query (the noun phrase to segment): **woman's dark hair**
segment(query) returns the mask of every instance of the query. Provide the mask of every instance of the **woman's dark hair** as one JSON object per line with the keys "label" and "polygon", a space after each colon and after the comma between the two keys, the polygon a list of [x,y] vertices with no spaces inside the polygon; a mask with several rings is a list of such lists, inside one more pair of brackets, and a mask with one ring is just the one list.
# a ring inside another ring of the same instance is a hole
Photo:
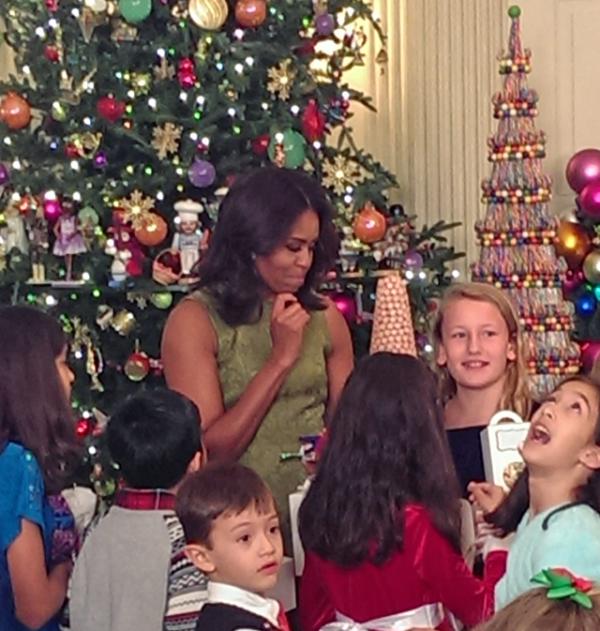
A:
{"label": "woman's dark hair", "polygon": [[176,512],[182,524],[187,542],[211,546],[210,537],[214,521],[220,516],[228,513],[236,515],[253,505],[259,513],[267,513],[274,505],[274,500],[268,486],[255,471],[238,463],[227,463],[225,464],[211,464],[199,471],[187,477],[178,491],[176,502]]}
{"label": "woman's dark hair", "polygon": [[300,507],[299,520],[300,535],[304,546],[324,558],[346,567],[356,566],[368,558],[378,564],[385,562],[403,543],[404,530],[403,509],[408,503],[417,503],[426,508],[434,524],[456,550],[460,551],[460,492],[443,425],[442,412],[437,402],[435,377],[425,364],[412,356],[378,353],[361,359],[347,382],[332,420],[328,442],[315,479]]}
{"label": "woman's dark hair", "polygon": [[248,323],[260,316],[264,283],[254,264],[254,257],[268,254],[283,244],[294,223],[304,211],[313,210],[319,217],[319,236],[315,247],[313,263],[297,296],[303,307],[310,310],[323,309],[325,305],[315,292],[324,276],[332,267],[337,251],[338,241],[332,220],[334,211],[323,190],[315,179],[299,171],[272,167],[262,167],[237,178],[220,206],[218,219],[209,249],[198,270],[201,279],[197,286],[206,288],[215,299],[220,316],[231,326]]}
{"label": "woman's dark hair", "polygon": [[162,388],[158,388],[151,391],[143,391],[131,396],[120,405],[109,420],[106,432],[108,448],[113,460],[119,465],[120,471],[127,485],[142,489],[157,488],[168,489],[173,487],[183,479],[193,458],[202,448],[200,428],[201,420],[197,406],[182,394]]}
{"label": "woman's dark hair", "polygon": [[[529,473],[526,466],[506,498],[497,509],[486,516],[486,521],[501,530],[505,535],[515,531],[529,507],[530,502],[529,487]],[[600,514],[600,470],[594,470],[588,479],[585,485],[578,489],[575,504],[587,504]],[[596,445],[600,446],[600,383],[585,375],[576,375],[564,379],[555,390],[567,383],[578,382],[583,383],[591,387],[596,391],[598,402],[598,408],[596,412],[596,427],[594,439]],[[543,528],[546,529],[549,518],[555,513],[551,512],[543,523]],[[569,504],[559,507],[557,511],[563,510],[574,504]]]}
{"label": "woman's dark hair", "polygon": [[67,344],[67,340],[59,324],[49,315],[29,307],[12,306],[0,308],[0,452],[8,441],[20,443],[34,454],[42,472],[47,492],[54,493],[63,489],[80,461],[80,451],[75,434],[70,405],[65,394],[55,362]]}

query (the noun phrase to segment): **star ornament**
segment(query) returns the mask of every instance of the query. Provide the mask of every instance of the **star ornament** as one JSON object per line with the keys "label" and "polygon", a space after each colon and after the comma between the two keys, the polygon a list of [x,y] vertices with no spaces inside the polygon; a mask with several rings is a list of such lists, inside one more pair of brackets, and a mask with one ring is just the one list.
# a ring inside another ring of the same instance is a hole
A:
{"label": "star ornament", "polygon": [[159,159],[165,159],[167,155],[177,153],[182,132],[182,127],[169,122],[167,122],[163,127],[157,126],[153,128],[153,137],[152,146],[157,152]]}
{"label": "star ornament", "polygon": [[356,184],[360,177],[360,172],[356,165],[342,155],[338,155],[332,160],[326,161],[323,166],[323,172],[324,176],[322,182],[324,186],[333,190],[338,195],[344,194],[347,186]]}
{"label": "star ornament", "polygon": [[267,70],[268,79],[267,84],[267,90],[273,95],[277,94],[281,100],[286,101],[290,98],[290,93],[294,80],[296,72],[290,67],[292,63],[292,59],[286,59],[277,65],[272,67]]}
{"label": "star ornament", "polygon": [[130,196],[126,198],[122,198],[117,201],[117,206],[123,210],[123,222],[131,223],[134,229],[142,228],[148,220],[154,205],[155,200],[147,196],[137,189],[132,192]]}

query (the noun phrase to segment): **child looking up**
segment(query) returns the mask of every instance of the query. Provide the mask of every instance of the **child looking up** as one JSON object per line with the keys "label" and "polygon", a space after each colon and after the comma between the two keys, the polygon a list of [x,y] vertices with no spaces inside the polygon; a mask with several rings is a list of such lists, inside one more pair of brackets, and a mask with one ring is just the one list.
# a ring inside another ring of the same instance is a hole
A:
{"label": "child looking up", "polygon": [[[600,386],[589,378],[581,375],[567,378],[547,398],[533,416],[529,432],[521,450],[526,467],[509,494],[496,510],[485,519],[506,534],[517,531],[508,556],[506,574],[496,587],[496,609],[501,608],[532,587],[530,577],[547,567],[567,567],[575,573],[599,582],[600,575]],[[485,483],[470,485],[474,498],[485,511],[495,507],[497,488]]]}

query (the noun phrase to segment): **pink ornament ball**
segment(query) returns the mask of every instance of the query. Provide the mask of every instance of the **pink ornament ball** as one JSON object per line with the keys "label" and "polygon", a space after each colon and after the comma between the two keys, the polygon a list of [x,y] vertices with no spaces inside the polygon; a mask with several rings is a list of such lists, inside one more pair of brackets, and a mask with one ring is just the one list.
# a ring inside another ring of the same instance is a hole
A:
{"label": "pink ornament ball", "polygon": [[580,193],[589,183],[600,181],[600,150],[596,149],[584,149],[574,154],[568,162],[566,170],[566,177],[570,186],[575,192]]}
{"label": "pink ornament ball", "polygon": [[357,319],[357,307],[355,297],[351,294],[340,292],[336,292],[329,295],[332,301],[333,301],[336,307],[344,317],[349,324],[354,324]]}
{"label": "pink ornament ball", "polygon": [[600,181],[596,182],[593,182],[587,185],[581,192],[579,198],[579,204],[583,211],[590,217],[594,219],[600,219]]}
{"label": "pink ornament ball", "polygon": [[581,352],[581,361],[584,372],[589,373],[600,356],[600,341],[589,340],[591,341],[580,342]]}

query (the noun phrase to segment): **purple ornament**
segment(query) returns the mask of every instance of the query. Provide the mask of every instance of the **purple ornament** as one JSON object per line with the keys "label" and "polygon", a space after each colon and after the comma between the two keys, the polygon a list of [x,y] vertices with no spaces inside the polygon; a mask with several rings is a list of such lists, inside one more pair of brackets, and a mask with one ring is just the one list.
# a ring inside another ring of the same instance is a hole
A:
{"label": "purple ornament", "polygon": [[9,180],[10,178],[10,174],[8,169],[5,164],[1,163],[0,164],[0,186],[4,186]]}
{"label": "purple ornament", "polygon": [[581,192],[579,198],[579,203],[583,211],[590,217],[596,220],[600,217],[600,181],[589,183]]}
{"label": "purple ornament", "polygon": [[358,314],[356,300],[355,296],[348,293],[340,292],[334,292],[328,295],[334,303],[336,307],[350,325],[356,323]]}
{"label": "purple ornament", "polygon": [[324,13],[315,18],[315,25],[317,33],[321,36],[326,37],[330,36],[333,32],[335,28],[335,19],[333,15],[329,13]]}
{"label": "purple ornament", "polygon": [[406,253],[404,260],[406,267],[410,268],[414,270],[417,269],[421,269],[423,265],[423,259],[420,253],[416,251],[410,251]]}
{"label": "purple ornament", "polygon": [[108,164],[108,160],[106,154],[103,152],[98,152],[95,156],[93,162],[94,162],[94,166],[98,169],[104,169]]}
{"label": "purple ornament", "polygon": [[190,181],[195,187],[202,188],[206,188],[213,184],[216,178],[216,170],[212,163],[205,160],[196,159],[190,167],[188,171],[188,176]]}
{"label": "purple ornament", "polygon": [[566,178],[571,188],[578,193],[579,193],[589,184],[600,180],[600,150],[594,149],[584,149],[574,154],[569,161],[566,170]]}
{"label": "purple ornament", "polygon": [[57,199],[49,198],[51,199],[45,199],[43,203],[44,213],[45,217],[50,221],[55,221],[59,218],[62,213],[62,207],[60,201]]}

